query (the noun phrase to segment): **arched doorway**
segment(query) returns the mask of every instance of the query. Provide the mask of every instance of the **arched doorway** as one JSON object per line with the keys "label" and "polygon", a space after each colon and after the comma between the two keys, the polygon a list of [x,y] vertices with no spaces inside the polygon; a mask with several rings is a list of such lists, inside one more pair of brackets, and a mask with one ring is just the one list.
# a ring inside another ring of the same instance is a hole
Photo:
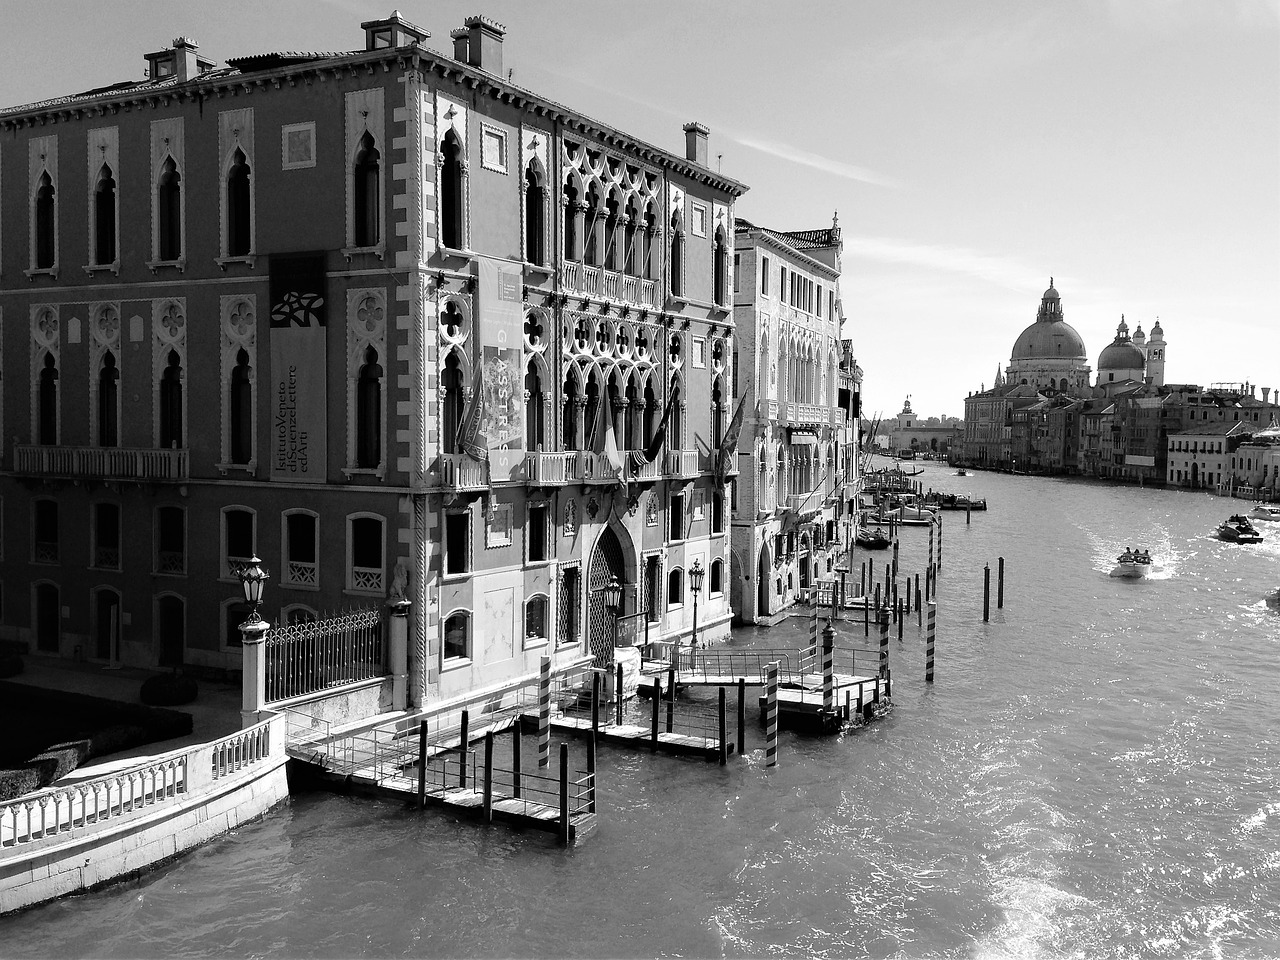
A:
{"label": "arched doorway", "polygon": [[1191,472],[1190,474],[1192,487],[1199,487],[1198,472],[1198,464],[1194,461],[1191,465]]}
{"label": "arched doorway", "polygon": [[612,527],[606,527],[596,544],[589,567],[588,637],[590,651],[593,655],[595,667],[604,667],[613,661],[617,630],[617,619],[625,613],[625,590],[622,596],[622,602],[616,611],[609,610],[605,601],[605,588],[609,585],[611,578],[616,578],[619,584],[625,584],[625,563],[622,545]]}
{"label": "arched doorway", "polygon": [[762,618],[770,615],[771,571],[771,566],[768,555],[768,543],[761,546],[758,566],[757,603],[757,618]]}

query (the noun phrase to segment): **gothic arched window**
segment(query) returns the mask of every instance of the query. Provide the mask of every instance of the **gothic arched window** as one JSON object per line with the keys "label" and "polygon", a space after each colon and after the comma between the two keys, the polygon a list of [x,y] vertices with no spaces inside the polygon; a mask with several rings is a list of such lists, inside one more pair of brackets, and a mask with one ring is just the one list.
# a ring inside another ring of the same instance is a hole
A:
{"label": "gothic arched window", "polygon": [[98,445],[104,447],[115,447],[119,443],[118,420],[118,390],[119,372],[116,359],[110,350],[104,354],[99,374],[98,391]]}
{"label": "gothic arched window", "polygon": [[110,167],[104,164],[99,171],[94,191],[94,264],[105,265],[113,263],[116,258],[116,184]]}
{"label": "gothic arched window", "polygon": [[234,152],[226,180],[227,222],[227,256],[234,257],[249,255],[251,247],[251,224],[250,169],[244,153],[238,149]]}
{"label": "gothic arched window", "polygon": [[35,197],[35,259],[34,266],[38,269],[49,269],[54,266],[56,259],[56,238],[55,189],[49,176],[46,171],[39,177]]}
{"label": "gothic arched window", "polygon": [[237,354],[236,363],[231,373],[230,394],[230,462],[237,464],[248,464],[252,457],[252,385],[248,353],[242,349]]}
{"label": "gothic arched window", "polygon": [[158,259],[164,261],[178,260],[182,255],[181,176],[172,157],[167,157],[162,166],[157,188]]}
{"label": "gothic arched window", "polygon": [[38,442],[42,445],[56,445],[58,441],[58,385],[59,373],[54,357],[50,354],[46,354],[39,377],[38,422]]}
{"label": "gothic arched window", "polygon": [[183,371],[177,351],[170,351],[165,368],[161,376],[160,391],[159,440],[161,447],[166,449],[181,447],[183,443],[182,427],[183,419]]}
{"label": "gothic arched window", "polygon": [[451,129],[445,135],[441,144],[442,163],[439,195],[440,209],[440,237],[444,246],[453,249],[461,249],[464,245],[463,218],[463,183],[462,146],[455,132]]}
{"label": "gothic arched window", "polygon": [[380,167],[380,153],[370,132],[366,131],[360,139],[352,168],[352,198],[353,242],[356,247],[370,247],[378,245],[381,238]]}
{"label": "gothic arched window", "polygon": [[381,420],[383,368],[378,362],[378,354],[372,345],[366,348],[364,362],[359,371],[357,382],[356,440],[357,468],[374,469],[381,464]]}

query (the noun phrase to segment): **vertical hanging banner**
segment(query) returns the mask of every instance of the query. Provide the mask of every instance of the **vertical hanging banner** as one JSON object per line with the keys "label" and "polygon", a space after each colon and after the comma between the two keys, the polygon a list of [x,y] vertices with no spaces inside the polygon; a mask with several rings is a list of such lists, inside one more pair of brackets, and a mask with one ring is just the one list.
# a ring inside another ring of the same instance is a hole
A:
{"label": "vertical hanging banner", "polygon": [[487,442],[491,483],[520,478],[524,457],[524,380],[522,371],[523,339],[523,267],[515,262],[477,257],[478,284],[475,302],[475,327],[479,349],[477,359],[483,366],[481,389],[484,393],[482,434]]}
{"label": "vertical hanging banner", "polygon": [[271,382],[259,382],[268,390],[271,413],[270,475],[272,479],[319,483],[326,481],[326,375],[326,329],[327,307],[323,253],[271,256],[269,274]]}

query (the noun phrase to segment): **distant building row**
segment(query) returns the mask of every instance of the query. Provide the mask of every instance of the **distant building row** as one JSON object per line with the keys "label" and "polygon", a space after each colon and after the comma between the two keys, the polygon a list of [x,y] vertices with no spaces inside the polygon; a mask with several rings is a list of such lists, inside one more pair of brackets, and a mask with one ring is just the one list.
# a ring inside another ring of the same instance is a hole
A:
{"label": "distant building row", "polygon": [[1132,338],[1122,317],[1115,340],[1099,355],[1097,382],[1092,385],[1082,338],[1064,320],[1060,296],[1052,284],[1043,296],[1037,318],[1016,340],[1008,368],[998,372],[995,385],[966,397],[964,438],[952,455],[956,462],[982,467],[1034,473],[1061,473],[1210,489],[1251,471],[1233,461],[1231,454],[1244,437],[1265,430],[1280,407],[1280,396],[1248,384],[1215,384],[1208,386],[1165,383],[1166,342],[1158,320],[1148,342],[1140,325]]}

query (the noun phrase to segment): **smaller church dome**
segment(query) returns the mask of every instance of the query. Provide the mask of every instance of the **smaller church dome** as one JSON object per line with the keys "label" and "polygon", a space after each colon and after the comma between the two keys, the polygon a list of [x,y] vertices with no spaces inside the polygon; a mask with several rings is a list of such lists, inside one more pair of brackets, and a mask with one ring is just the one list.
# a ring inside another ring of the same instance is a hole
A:
{"label": "smaller church dome", "polygon": [[1142,370],[1145,364],[1145,358],[1143,352],[1130,339],[1116,341],[1104,348],[1099,357],[1098,366],[1099,371],[1106,370]]}

